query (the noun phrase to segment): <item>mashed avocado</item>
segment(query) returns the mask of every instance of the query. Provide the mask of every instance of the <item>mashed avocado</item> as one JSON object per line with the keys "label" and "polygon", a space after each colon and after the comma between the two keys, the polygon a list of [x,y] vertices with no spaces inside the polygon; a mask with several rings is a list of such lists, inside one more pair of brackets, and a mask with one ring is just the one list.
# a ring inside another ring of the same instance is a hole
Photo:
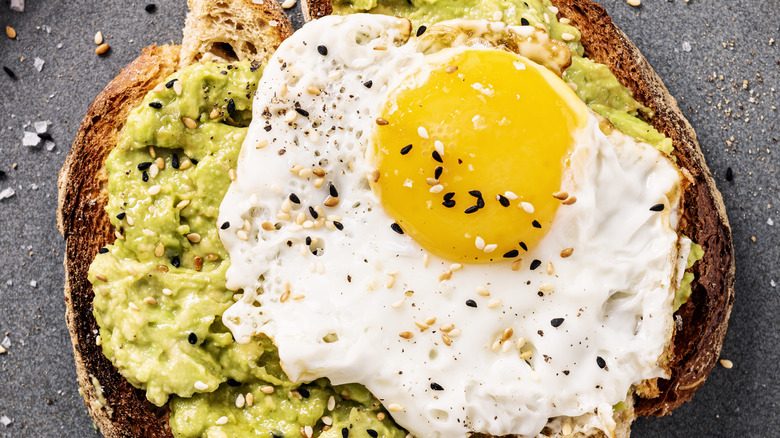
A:
{"label": "mashed avocado", "polygon": [[647,142],[667,154],[673,150],[672,142],[640,117],[652,118],[653,112],[634,100],[630,91],[619,83],[607,66],[593,62],[583,57],[583,47],[580,41],[581,34],[575,27],[559,22],[549,0],[365,0],[333,0],[335,14],[346,14],[366,12],[393,15],[409,18],[415,26],[430,25],[436,22],[451,19],[495,19],[498,11],[503,22],[515,25],[531,25],[545,30],[554,39],[566,42],[572,53],[572,65],[565,70],[562,78],[572,85],[578,95],[591,109],[609,120],[616,128],[640,141]]}
{"label": "mashed avocado", "polygon": [[225,273],[229,263],[216,227],[219,206],[226,191],[251,117],[251,103],[261,71],[247,63],[222,64],[206,63],[183,68],[146,96],[141,105],[129,114],[120,142],[106,160],[109,198],[106,210],[117,233],[115,244],[102,248],[90,268],[89,279],[95,288],[94,314],[99,325],[103,352],[132,385],[146,390],[148,400],[160,407],[170,400],[172,431],[179,437],[300,437],[307,427],[321,437],[340,436],[344,427],[354,436],[404,437],[407,433],[396,427],[369,392],[356,384],[332,388],[325,379],[302,385],[290,383],[281,368],[275,346],[265,337],[241,346],[221,322],[221,314],[237,299],[225,286]]}
{"label": "mashed avocado", "polygon": [[704,255],[704,252],[701,246],[695,243],[691,243],[691,247],[686,262],[686,271],[683,276],[675,296],[673,307],[674,313],[684,304],[688,301],[692,293],[691,283],[694,279],[694,273],[687,271],[691,269],[695,262],[702,259]]}

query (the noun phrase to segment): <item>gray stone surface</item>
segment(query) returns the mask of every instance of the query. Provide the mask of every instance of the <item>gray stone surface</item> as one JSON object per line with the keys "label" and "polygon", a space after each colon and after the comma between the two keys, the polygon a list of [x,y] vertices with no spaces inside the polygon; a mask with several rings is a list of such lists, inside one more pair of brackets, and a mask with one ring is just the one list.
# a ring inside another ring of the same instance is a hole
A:
{"label": "gray stone surface", "polygon": [[[64,319],[63,284],[63,241],[55,229],[56,177],[91,99],[146,45],[180,40],[186,9],[185,1],[158,1],[155,14],[144,12],[145,1],[27,1],[25,13],[11,12],[8,0],[0,1],[0,26],[12,25],[19,34],[15,41],[0,35],[0,63],[16,72],[17,81],[0,72],[0,169],[7,174],[0,181],[0,191],[11,186],[17,194],[0,202],[0,342],[7,335],[11,343],[7,353],[0,355],[0,416],[12,419],[10,426],[0,425],[0,437],[98,437],[77,390],[71,347]],[[640,419],[634,427],[634,437],[777,436],[779,428],[780,346],[778,319],[780,312],[780,268],[777,119],[780,55],[778,48],[780,15],[777,0],[749,1],[647,0],[637,9],[620,0],[602,0],[614,19],[644,53],[666,83],[697,132],[709,164],[722,191],[732,225],[737,257],[737,298],[722,356],[735,362],[731,371],[717,366],[694,400],[664,419]],[[57,145],[53,151],[22,146],[22,136],[29,122],[52,120],[50,133]],[[106,57],[94,55],[93,35],[101,30],[112,49]],[[46,61],[40,73],[33,67],[36,56]],[[733,182],[724,179],[728,168],[733,169]]]}

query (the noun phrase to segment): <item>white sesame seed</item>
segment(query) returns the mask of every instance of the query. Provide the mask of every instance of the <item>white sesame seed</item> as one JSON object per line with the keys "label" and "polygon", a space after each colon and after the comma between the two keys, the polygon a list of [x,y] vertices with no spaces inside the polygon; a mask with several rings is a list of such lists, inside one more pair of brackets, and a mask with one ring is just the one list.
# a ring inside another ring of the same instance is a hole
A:
{"label": "white sesame seed", "polygon": [[501,343],[500,339],[498,339],[494,341],[491,347],[491,351],[496,352],[500,349],[501,345]]}
{"label": "white sesame seed", "polygon": [[140,311],[140,308],[133,302],[131,302],[128,304],[129,308],[130,308],[135,311]]}
{"label": "white sesame seed", "polygon": [[272,394],[274,391],[274,387],[269,385],[268,385],[260,388],[260,391],[265,394]]}
{"label": "white sesame seed", "polygon": [[395,302],[391,305],[394,309],[400,308],[403,305],[404,301],[403,299],[402,299]]}
{"label": "white sesame seed", "polygon": [[477,236],[475,240],[475,245],[477,249],[482,250],[485,248],[485,243],[484,239],[479,236]]}
{"label": "white sesame seed", "polygon": [[282,8],[287,9],[291,8],[295,5],[296,1],[297,0],[286,0],[281,4]]}
{"label": "white sesame seed", "polygon": [[310,426],[305,426],[303,429],[303,433],[306,438],[311,438],[313,435],[313,428]]}
{"label": "white sesame seed", "polygon": [[333,421],[332,420],[329,416],[324,416],[322,417],[321,418],[322,422],[327,426],[328,426],[332,425]]}
{"label": "white sesame seed", "polygon": [[518,199],[518,195],[511,191],[506,191],[503,196],[510,200],[514,200]]}
{"label": "white sesame seed", "polygon": [[163,288],[162,291],[163,294],[167,296],[171,296],[172,294],[172,290],[167,288]]}
{"label": "white sesame seed", "polygon": [[159,194],[162,188],[160,185],[153,185],[155,186],[151,186],[148,190],[148,194],[153,196]]}
{"label": "white sesame seed", "polygon": [[335,408],[335,400],[334,396],[331,395],[328,400],[327,404],[327,408],[330,412],[331,411]]}
{"label": "white sesame seed", "polygon": [[521,202],[519,205],[519,207],[523,209],[526,213],[532,214],[534,211],[535,210],[533,205],[527,202]]}
{"label": "white sesame seed", "polygon": [[518,350],[520,350],[526,344],[526,340],[524,337],[520,337],[516,340],[515,345]]}
{"label": "white sesame seed", "polygon": [[443,185],[439,184],[435,185],[436,186],[431,187],[429,191],[432,193],[438,193],[442,192],[444,188]]}
{"label": "white sesame seed", "polygon": [[243,394],[239,394],[236,399],[235,404],[236,407],[239,408],[243,408],[245,404],[245,398]]}
{"label": "white sesame seed", "polygon": [[490,253],[497,249],[497,244],[489,244],[484,247],[484,252],[486,253]]}
{"label": "white sesame seed", "polygon": [[541,285],[539,289],[543,292],[548,292],[553,290],[554,289],[554,285],[550,283],[545,283]]}
{"label": "white sesame seed", "polygon": [[497,308],[498,307],[502,304],[502,300],[500,298],[497,298],[490,300],[488,304],[488,308],[493,309]]}
{"label": "white sesame seed", "polygon": [[573,430],[571,425],[568,421],[564,423],[562,427],[561,432],[564,436],[568,436],[572,434]]}
{"label": "white sesame seed", "polygon": [[246,241],[248,241],[248,235],[246,231],[244,230],[240,230],[236,232],[236,236],[241,240]]}
{"label": "white sesame seed", "polygon": [[94,41],[95,45],[99,45],[103,43],[103,36],[101,31],[98,31],[94,36]]}
{"label": "white sesame seed", "polygon": [[423,265],[426,269],[428,267],[429,261],[429,256],[426,252],[424,255],[423,253]]}
{"label": "white sesame seed", "polygon": [[504,342],[502,345],[502,352],[505,353],[509,352],[513,345],[511,342]]}
{"label": "white sesame seed", "polygon": [[426,139],[430,138],[429,137],[428,131],[423,127],[418,127],[418,134],[421,138]]}
{"label": "white sesame seed", "polygon": [[218,425],[223,425],[227,423],[228,422],[228,418],[227,416],[223,416],[221,417],[215,421],[215,424]]}
{"label": "white sesame seed", "polygon": [[181,95],[182,91],[182,86],[181,81],[175,81],[173,85],[174,92],[178,95]]}
{"label": "white sesame seed", "polygon": [[559,22],[563,24],[569,24],[571,22],[570,19],[566,18],[567,17],[563,17],[561,18],[560,18]]}
{"label": "white sesame seed", "polygon": [[437,139],[434,143],[434,147],[437,152],[442,156],[444,155],[444,146],[442,142],[438,140]]}
{"label": "white sesame seed", "polygon": [[457,337],[461,334],[461,330],[457,328],[456,328],[452,330],[447,334],[450,338],[454,338]]}
{"label": "white sesame seed", "polygon": [[526,350],[522,352],[519,357],[521,359],[526,359],[531,357],[532,355],[532,350]]}
{"label": "white sesame seed", "polygon": [[730,360],[726,359],[722,359],[719,361],[722,366],[727,369],[732,369],[733,367],[733,362]]}
{"label": "white sesame seed", "polygon": [[486,287],[482,285],[479,285],[476,290],[478,295],[483,296],[488,296],[491,294],[490,293]]}
{"label": "white sesame seed", "polygon": [[201,381],[196,381],[194,384],[194,388],[199,391],[204,391],[208,389],[208,385],[205,383]]}
{"label": "white sesame seed", "polygon": [[285,123],[292,123],[297,117],[297,112],[293,110],[286,112],[286,114],[284,120]]}
{"label": "white sesame seed", "polygon": [[641,0],[627,0],[627,4],[628,4],[631,6],[637,7],[641,5]]}
{"label": "white sesame seed", "polygon": [[462,269],[463,265],[459,263],[455,263],[450,265],[449,269],[454,272],[459,270]]}
{"label": "white sesame seed", "polygon": [[561,38],[565,41],[571,41],[575,39],[575,37],[573,34],[564,32],[564,33],[561,34]]}
{"label": "white sesame seed", "polygon": [[399,412],[404,410],[405,409],[403,405],[396,403],[392,403],[388,405],[387,409],[392,412]]}

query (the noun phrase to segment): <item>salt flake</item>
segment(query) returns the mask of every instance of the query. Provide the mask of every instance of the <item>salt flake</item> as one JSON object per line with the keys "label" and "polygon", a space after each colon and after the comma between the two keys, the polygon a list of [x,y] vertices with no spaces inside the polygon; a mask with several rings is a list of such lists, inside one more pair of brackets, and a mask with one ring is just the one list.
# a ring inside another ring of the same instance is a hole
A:
{"label": "salt flake", "polygon": [[15,195],[15,190],[9,187],[0,192],[0,200],[3,200],[11,197]]}
{"label": "salt flake", "polygon": [[22,142],[24,146],[32,147],[37,146],[40,144],[40,140],[41,140],[37,133],[33,132],[25,131],[24,134],[24,138],[23,136]]}
{"label": "salt flake", "polygon": [[34,66],[38,72],[41,72],[45,63],[46,62],[42,59],[38,57],[37,57],[35,58],[34,59]]}

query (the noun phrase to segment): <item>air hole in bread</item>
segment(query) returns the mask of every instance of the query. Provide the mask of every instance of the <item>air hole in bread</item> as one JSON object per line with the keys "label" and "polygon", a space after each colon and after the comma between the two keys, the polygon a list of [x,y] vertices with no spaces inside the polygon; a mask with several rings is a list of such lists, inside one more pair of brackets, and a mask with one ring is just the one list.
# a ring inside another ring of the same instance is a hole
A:
{"label": "air hole in bread", "polygon": [[234,49],[229,43],[225,42],[214,42],[206,46],[205,51],[225,60],[229,62],[237,61],[238,57]]}
{"label": "air hole in bread", "polygon": [[252,54],[252,55],[256,55],[258,53],[256,47],[253,43],[249,42],[246,42],[246,51]]}

